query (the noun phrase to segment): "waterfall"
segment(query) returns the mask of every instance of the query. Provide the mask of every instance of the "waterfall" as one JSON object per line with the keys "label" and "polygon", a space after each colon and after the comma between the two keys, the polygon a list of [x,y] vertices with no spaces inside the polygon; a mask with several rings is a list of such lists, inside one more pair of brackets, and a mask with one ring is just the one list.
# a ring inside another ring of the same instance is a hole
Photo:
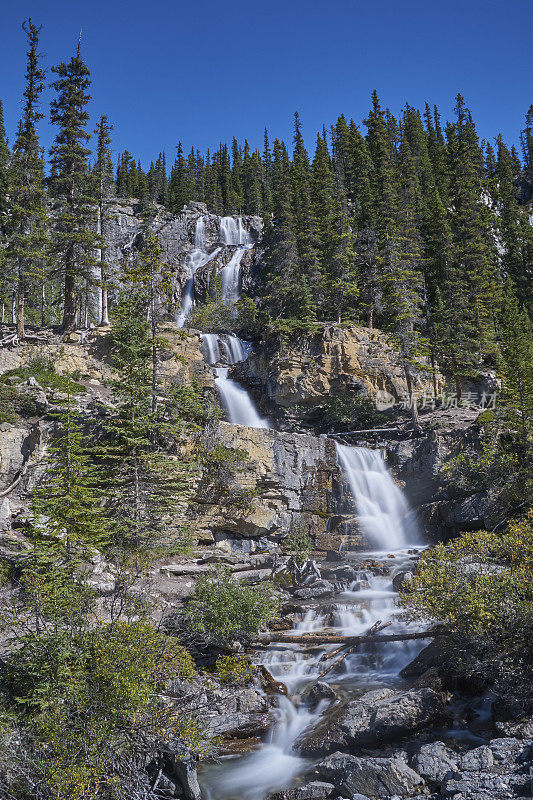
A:
{"label": "waterfall", "polygon": [[181,308],[176,318],[176,322],[178,329],[183,328],[186,320],[190,313],[194,299],[194,276],[198,269],[206,264],[214,258],[220,252],[221,248],[216,248],[209,255],[205,249],[205,220],[201,215],[196,222],[194,242],[194,247],[189,256],[187,267],[187,271],[190,276],[183,295]]}
{"label": "waterfall", "polygon": [[253,244],[250,233],[244,228],[241,216],[237,220],[233,217],[227,216],[221,218],[220,225],[220,240],[223,245],[245,246]]}
{"label": "waterfall", "polygon": [[239,300],[240,296],[240,284],[241,262],[243,256],[248,248],[240,247],[236,249],[227,265],[220,271],[221,279],[221,283],[222,299],[225,305]]}
{"label": "waterfall", "polygon": [[[230,423],[258,428],[270,428],[268,422],[260,416],[253,401],[245,389],[236,382],[228,377],[229,366],[215,367],[215,383],[223,404],[227,412]],[[227,334],[211,334],[202,334],[202,350],[207,363],[214,365],[220,362],[230,366],[246,359],[251,349],[249,342],[245,342],[235,336]]]}
{"label": "waterfall", "polygon": [[228,415],[230,423],[240,425],[257,428],[269,428],[268,422],[259,416],[257,409],[247,391],[236,382],[228,378],[229,367],[220,367],[215,370],[216,375],[215,382],[221,398]]}
{"label": "waterfall", "polygon": [[362,529],[373,545],[380,549],[392,550],[418,543],[419,539],[416,521],[405,497],[390,475],[380,451],[359,447],[350,447],[336,443],[338,460],[348,483],[359,522]]}

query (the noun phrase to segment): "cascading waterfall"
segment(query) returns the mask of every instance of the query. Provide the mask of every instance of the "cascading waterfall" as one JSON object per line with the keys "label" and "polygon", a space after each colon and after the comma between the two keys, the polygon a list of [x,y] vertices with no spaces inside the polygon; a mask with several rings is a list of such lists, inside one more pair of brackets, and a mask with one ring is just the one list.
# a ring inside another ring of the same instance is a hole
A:
{"label": "cascading waterfall", "polygon": [[220,240],[223,245],[246,246],[253,243],[249,232],[244,228],[241,216],[236,218],[229,216],[220,218]]}
{"label": "cascading waterfall", "polygon": [[205,249],[205,221],[203,216],[200,216],[197,221],[195,229],[194,249],[191,251],[187,265],[187,270],[190,277],[188,281],[183,295],[181,308],[176,318],[176,322],[178,329],[183,328],[186,320],[190,313],[194,299],[194,276],[198,269],[206,264],[214,258],[220,252],[221,248],[215,248],[212,252],[208,254]]}
{"label": "cascading waterfall", "polygon": [[[258,428],[270,428],[269,422],[260,416],[254,403],[248,392],[235,381],[228,377],[230,367],[248,357],[251,349],[250,345],[232,334],[202,334],[202,349],[206,362],[214,367],[215,383],[230,423]],[[246,250],[253,247],[252,237],[243,225],[242,219],[227,216],[220,219],[220,240],[223,245],[236,247],[228,263],[221,271],[222,299],[225,304],[229,305],[240,298],[240,267],[242,258]],[[190,257],[189,268],[193,276],[195,271],[213,257],[205,258],[205,249],[203,222],[198,221],[195,238],[195,249]],[[183,306],[178,318],[178,327],[182,327],[192,305],[193,299],[193,277],[191,277],[184,296]]]}
{"label": "cascading waterfall", "polygon": [[403,494],[390,475],[380,451],[359,447],[351,447],[336,443],[339,464],[348,483],[360,525],[367,537],[377,548],[393,550],[416,544],[420,539],[415,518]]}
{"label": "cascading waterfall", "polygon": [[[227,412],[230,423],[258,428],[269,428],[268,422],[260,416],[251,398],[244,388],[228,377],[229,366],[217,366],[215,370],[215,383],[223,404]],[[213,366],[219,363],[233,365],[246,359],[250,351],[250,346],[248,342],[244,342],[234,335],[202,334],[202,347],[206,361]]]}
{"label": "cascading waterfall", "polygon": [[[339,463],[346,476],[361,525],[369,538],[380,551],[352,554],[357,578],[339,594],[334,611],[327,611],[325,606],[318,606],[305,611],[292,633],[326,630],[345,636],[363,634],[376,622],[387,623],[389,633],[416,629],[403,618],[397,605],[392,583],[395,573],[413,569],[413,559],[417,550],[407,549],[407,544],[417,540],[417,531],[406,500],[388,472],[379,451],[337,445]],[[320,652],[303,651],[297,644],[272,645],[262,654],[260,662],[267,666],[273,677],[287,686],[288,696],[279,698],[276,720],[266,741],[249,755],[206,768],[201,777],[203,787],[209,800],[261,800],[269,793],[289,787],[297,776],[311,765],[298,754],[298,737],[308,728],[317,724],[327,705],[323,700],[315,709],[299,698],[303,689],[316,681],[325,669]],[[411,641],[380,643],[360,648],[346,656],[339,668],[320,679],[341,688],[344,694],[352,690],[358,695],[372,688],[394,685],[402,668],[414,658],[423,646],[422,641]],[[386,564],[389,575],[374,575],[364,567],[368,557]],[[331,645],[323,648],[322,653],[337,646]]]}
{"label": "cascading waterfall", "polygon": [[237,246],[226,266],[220,272],[221,280],[222,300],[227,305],[238,300],[240,296],[240,286],[241,264],[244,253],[254,245],[250,233],[244,228],[241,216],[236,220],[232,217],[222,217],[220,225],[220,238],[222,243],[227,246]]}

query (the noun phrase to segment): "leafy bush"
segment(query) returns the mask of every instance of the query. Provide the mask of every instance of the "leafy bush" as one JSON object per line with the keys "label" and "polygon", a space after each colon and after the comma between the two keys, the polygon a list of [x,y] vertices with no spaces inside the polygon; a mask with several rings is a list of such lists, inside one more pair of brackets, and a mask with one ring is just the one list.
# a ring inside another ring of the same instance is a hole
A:
{"label": "leafy bush", "polygon": [[533,630],[533,509],[523,519],[513,522],[505,533],[467,532],[447,545],[439,544],[424,553],[418,563],[414,580],[410,586],[402,595],[402,604],[414,614],[445,622],[451,629],[469,637],[484,637],[502,652],[532,646],[531,634]]}
{"label": "leafy bush", "polygon": [[264,582],[258,585],[248,586],[237,581],[232,575],[228,567],[221,567],[199,579],[189,600],[187,611],[187,618],[192,629],[210,638],[227,641],[236,638],[252,636],[260,631],[267,623],[277,608],[278,602],[271,583]]}
{"label": "leafy bush", "polygon": [[38,405],[30,393],[20,391],[12,387],[0,383],[0,422],[15,423],[18,417],[26,417],[37,416],[40,410]]}
{"label": "leafy bush", "polygon": [[213,492],[215,501],[228,503],[242,509],[251,508],[256,491],[250,487],[243,487],[236,479],[236,473],[242,472],[247,466],[249,458],[246,452],[240,449],[230,447],[215,439],[211,425],[198,443],[198,453],[202,469],[202,477],[204,484]]}
{"label": "leafy bush", "polygon": [[283,543],[283,547],[284,551],[291,555],[298,564],[303,564],[308,558],[313,546],[313,541],[309,531],[309,526],[305,524],[302,520],[297,520],[292,523],[288,534]]}
{"label": "leafy bush", "polygon": [[241,654],[230,655],[220,656],[216,662],[216,670],[221,683],[236,686],[244,686],[252,681],[258,669],[253,665],[248,656]]}

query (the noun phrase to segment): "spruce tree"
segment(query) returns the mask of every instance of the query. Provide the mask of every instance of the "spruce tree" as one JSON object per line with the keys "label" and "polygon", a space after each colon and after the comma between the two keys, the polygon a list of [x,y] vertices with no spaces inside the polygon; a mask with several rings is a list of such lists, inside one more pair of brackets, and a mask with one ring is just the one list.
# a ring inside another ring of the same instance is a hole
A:
{"label": "spruce tree", "polygon": [[320,303],[323,298],[323,277],[321,273],[317,248],[318,244],[315,215],[311,197],[311,171],[308,154],[304,144],[299,115],[297,111],[294,116],[294,148],[291,169],[292,199],[292,221],[301,274],[311,289],[315,302]]}
{"label": "spruce tree", "polygon": [[188,166],[183,154],[183,149],[180,141],[177,146],[177,151],[175,160],[171,172],[167,189],[167,206],[172,212],[177,214],[181,212],[184,206],[188,203],[192,196],[192,187],[190,182]]}
{"label": "spruce tree", "polygon": [[500,322],[500,341],[503,400],[506,419],[510,430],[516,434],[520,442],[521,464],[525,476],[530,471],[533,454],[533,330],[529,316],[517,301],[512,282],[508,280],[503,293]]}
{"label": "spruce tree", "polygon": [[69,396],[65,408],[56,414],[56,427],[47,451],[46,461],[47,469],[44,478],[35,489],[33,502],[34,522],[41,544],[47,542],[51,551],[65,551],[67,558],[80,560],[89,548],[100,548],[109,543],[109,532],[102,503],[102,495],[97,487],[101,480],[100,474],[90,456],[89,440],[84,433],[83,420],[74,409],[74,405]]}
{"label": "spruce tree", "polygon": [[0,99],[0,233],[4,232],[7,221],[6,217],[8,204],[9,184],[9,161],[10,155],[7,140],[4,120],[3,105]]}
{"label": "spruce tree", "polygon": [[494,313],[497,308],[501,285],[497,274],[493,230],[495,223],[486,202],[487,190],[484,180],[484,166],[482,153],[471,114],[462,96],[458,94],[455,108],[457,119],[453,126],[448,126],[448,150],[452,177],[450,190],[452,199],[453,213],[450,220],[454,237],[456,265],[462,288],[467,294],[465,309],[476,332],[476,353],[471,354],[479,360],[483,354],[493,351],[494,327]]}
{"label": "spruce tree", "polygon": [[[9,172],[10,184],[8,218],[9,237],[6,255],[12,266],[16,282],[16,328],[19,341],[25,337],[25,303],[28,292],[39,283],[39,294],[44,293],[44,251],[46,243],[46,218],[44,180],[44,168],[36,125],[43,116],[39,108],[40,96],[44,86],[44,71],[40,68],[38,49],[40,29],[30,19],[22,24],[28,40],[26,76],[23,111],[12,153]],[[41,310],[41,322],[44,322],[44,301]]]}
{"label": "spruce tree", "polygon": [[52,245],[52,253],[64,278],[64,287],[62,329],[66,332],[75,326],[78,309],[78,286],[82,279],[91,280],[91,267],[94,262],[93,254],[98,244],[95,215],[95,201],[93,183],[90,179],[89,159],[90,151],[85,145],[91,137],[85,129],[90,116],[86,108],[91,98],[87,91],[90,84],[90,71],[82,59],[79,44],[76,53],[67,64],[63,62],[51,70],[58,76],[52,85],[58,96],[51,102],[51,121],[59,129],[50,152],[52,173],[50,184],[51,192],[54,198],[54,223]]}
{"label": "spruce tree", "polygon": [[104,326],[109,325],[108,302],[108,266],[106,258],[107,227],[109,223],[109,206],[107,201],[112,195],[115,187],[113,175],[113,168],[111,152],[111,134],[112,126],[108,121],[107,116],[102,115],[95,131],[97,139],[96,161],[93,168],[92,177],[96,184],[95,191],[98,207],[97,231],[100,237],[98,244],[97,257],[99,262],[100,298],[100,304],[99,325]]}

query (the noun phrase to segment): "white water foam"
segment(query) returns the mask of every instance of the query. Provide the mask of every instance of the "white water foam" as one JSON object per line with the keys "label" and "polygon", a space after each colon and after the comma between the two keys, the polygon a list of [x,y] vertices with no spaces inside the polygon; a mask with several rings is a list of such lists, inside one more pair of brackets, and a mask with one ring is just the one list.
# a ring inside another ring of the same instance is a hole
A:
{"label": "white water foam", "polygon": [[382,549],[388,548],[393,550],[416,544],[420,539],[416,520],[405,497],[388,471],[380,451],[359,447],[350,447],[336,443],[338,460],[349,486],[358,520],[364,532],[372,543]]}

